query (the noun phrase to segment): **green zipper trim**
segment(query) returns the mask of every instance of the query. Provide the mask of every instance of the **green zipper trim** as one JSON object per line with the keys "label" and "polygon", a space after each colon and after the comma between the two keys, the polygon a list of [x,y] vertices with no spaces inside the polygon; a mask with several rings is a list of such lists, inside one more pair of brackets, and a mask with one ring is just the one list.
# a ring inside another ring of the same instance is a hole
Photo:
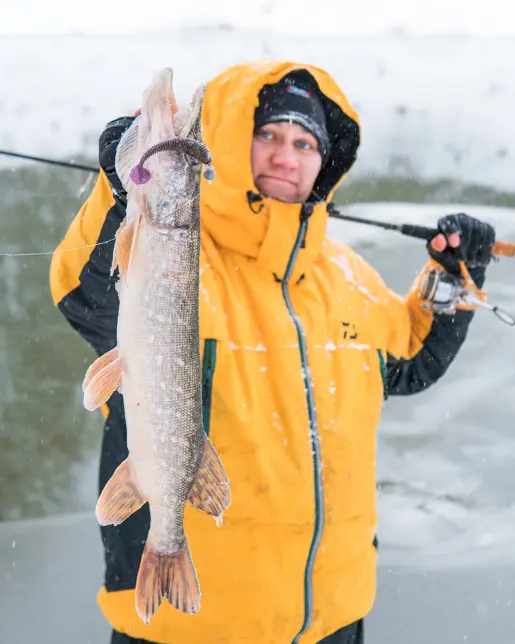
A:
{"label": "green zipper trim", "polygon": [[[296,258],[304,240],[308,225],[308,218],[312,211],[311,206],[303,206],[301,212],[301,222],[295,243],[289,259],[283,280],[281,284],[282,294],[288,310],[296,329],[298,339],[306,398],[307,402],[314,470],[315,506],[315,520],[314,531],[305,568],[304,581],[304,620],[300,630],[291,644],[297,644],[299,638],[307,630],[311,623],[313,615],[312,575],[314,562],[321,540],[324,523],[324,504],[321,474],[321,465],[319,439],[313,392],[310,379],[306,345],[303,328],[300,320],[294,311],[289,294],[288,287]],[[309,213],[306,208],[311,208]]]}
{"label": "green zipper trim", "polygon": [[379,348],[377,351],[379,359],[380,370],[383,383],[383,397],[385,400],[388,398],[387,377],[387,367],[381,350]]}
{"label": "green zipper trim", "polygon": [[209,435],[212,392],[213,379],[216,362],[216,353],[217,347],[215,339],[206,339],[204,343],[204,350],[202,366],[202,393],[203,415],[203,425],[206,435]]}

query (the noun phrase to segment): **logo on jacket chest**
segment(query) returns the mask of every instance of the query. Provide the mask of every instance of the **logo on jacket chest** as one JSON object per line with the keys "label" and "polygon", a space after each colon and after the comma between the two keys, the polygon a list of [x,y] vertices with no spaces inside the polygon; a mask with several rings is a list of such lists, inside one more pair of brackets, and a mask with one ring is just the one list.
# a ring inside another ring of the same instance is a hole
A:
{"label": "logo on jacket chest", "polygon": [[358,338],[358,333],[354,324],[350,322],[342,322],[343,329],[343,333],[342,337],[346,340],[354,340]]}

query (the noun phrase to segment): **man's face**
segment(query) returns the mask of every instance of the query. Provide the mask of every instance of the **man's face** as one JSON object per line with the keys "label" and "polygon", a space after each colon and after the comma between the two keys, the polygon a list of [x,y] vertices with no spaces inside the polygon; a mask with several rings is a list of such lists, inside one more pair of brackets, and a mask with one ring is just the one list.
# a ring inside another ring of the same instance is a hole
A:
{"label": "man's face", "polygon": [[254,181],[255,185],[262,194],[288,203],[301,203],[308,199],[321,168],[322,159],[316,138],[300,125],[295,123],[279,122],[267,124],[254,134],[251,151],[251,161]]}

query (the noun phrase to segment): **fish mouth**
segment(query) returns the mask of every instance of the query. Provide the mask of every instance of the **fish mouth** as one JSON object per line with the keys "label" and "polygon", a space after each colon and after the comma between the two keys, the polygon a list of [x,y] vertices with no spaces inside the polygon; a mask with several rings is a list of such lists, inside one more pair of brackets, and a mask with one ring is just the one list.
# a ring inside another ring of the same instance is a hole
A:
{"label": "fish mouth", "polygon": [[173,138],[161,142],[150,147],[142,156],[138,164],[131,169],[130,176],[131,180],[135,183],[139,185],[147,183],[151,177],[150,171],[143,165],[148,158],[158,153],[168,151],[175,151],[190,157],[196,162],[207,166],[204,172],[205,178],[210,182],[214,177],[214,171],[211,165],[211,154],[206,145],[202,142],[194,139],[184,138]]}

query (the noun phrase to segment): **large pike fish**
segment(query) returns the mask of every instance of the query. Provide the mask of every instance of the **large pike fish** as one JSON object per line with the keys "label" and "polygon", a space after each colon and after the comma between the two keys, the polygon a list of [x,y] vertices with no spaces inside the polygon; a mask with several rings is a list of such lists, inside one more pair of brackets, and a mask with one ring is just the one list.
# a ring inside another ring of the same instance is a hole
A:
{"label": "large pike fish", "polygon": [[200,589],[183,526],[184,506],[188,503],[212,516],[220,523],[223,512],[230,503],[230,486],[221,461],[203,429],[201,390],[199,324],[200,175],[204,164],[204,175],[209,181],[214,177],[209,149],[201,142],[201,121],[204,87],[198,88],[189,107],[179,112],[172,92],[172,69],[166,68],[157,75],[143,96],[142,111],[122,138],[117,150],[116,170],[127,193],[127,217],[117,233],[112,270],[119,269],[117,288],[120,303],[116,347],[96,360],[87,371],[83,385],[85,408],[91,410],[98,409],[118,389],[123,395],[127,428],[128,458],[119,465],[97,500],[96,515],[100,525],[118,525],[148,502],[151,516],[150,527],[138,574],[135,592],[136,611],[147,624],[165,597],[178,610],[194,615],[200,608]]}

